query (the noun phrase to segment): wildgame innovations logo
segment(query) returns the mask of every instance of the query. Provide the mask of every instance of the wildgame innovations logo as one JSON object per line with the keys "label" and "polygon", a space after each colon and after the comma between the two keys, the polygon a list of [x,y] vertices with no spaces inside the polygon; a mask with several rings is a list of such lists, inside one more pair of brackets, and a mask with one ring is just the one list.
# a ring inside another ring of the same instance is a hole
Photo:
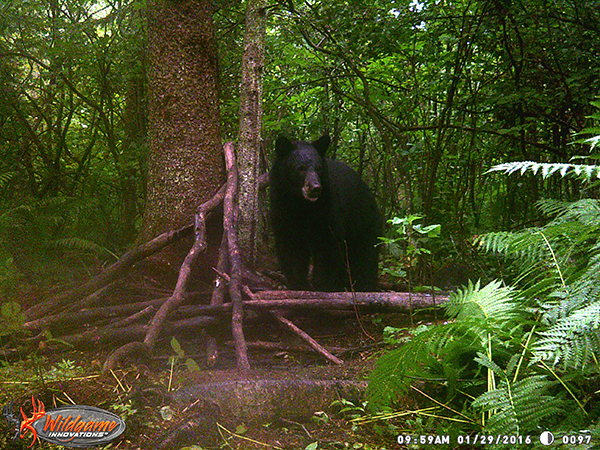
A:
{"label": "wildgame innovations logo", "polygon": [[106,444],[115,439],[123,433],[126,427],[124,421],[117,415],[99,408],[82,405],[65,406],[46,411],[43,402],[32,397],[32,411],[30,417],[25,413],[22,406],[20,410],[20,415],[14,411],[14,406],[13,402],[3,407],[3,416],[15,426],[15,434],[13,440],[25,439],[29,433],[32,440],[30,447],[40,439],[56,444],[71,447],[83,448]]}

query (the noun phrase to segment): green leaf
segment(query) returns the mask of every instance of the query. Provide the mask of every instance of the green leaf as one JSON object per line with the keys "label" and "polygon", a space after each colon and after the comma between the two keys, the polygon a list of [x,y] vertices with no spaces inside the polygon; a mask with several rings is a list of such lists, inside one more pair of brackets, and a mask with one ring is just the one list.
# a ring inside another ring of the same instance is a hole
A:
{"label": "green leaf", "polygon": [[193,372],[200,372],[201,370],[197,363],[191,358],[187,358],[185,362],[188,371]]}
{"label": "green leaf", "polygon": [[180,343],[178,341],[175,337],[172,337],[170,344],[173,350],[176,354],[178,358],[182,359],[184,356],[184,352],[181,347]]}

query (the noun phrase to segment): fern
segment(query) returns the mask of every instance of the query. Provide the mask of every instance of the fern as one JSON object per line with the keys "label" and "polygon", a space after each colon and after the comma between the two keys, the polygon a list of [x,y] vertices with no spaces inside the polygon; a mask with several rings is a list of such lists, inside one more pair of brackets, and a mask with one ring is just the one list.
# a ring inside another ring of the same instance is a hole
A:
{"label": "fern", "polygon": [[435,326],[413,337],[413,339],[401,347],[386,354],[377,360],[375,369],[370,375],[367,393],[371,409],[383,409],[393,407],[398,398],[406,392],[414,382],[420,382],[427,381],[447,385],[451,390],[458,385],[458,380],[468,370],[467,364],[481,347],[480,339],[477,331],[461,323],[447,323],[447,324]]}
{"label": "fern", "polygon": [[492,167],[487,173],[494,172],[503,172],[507,174],[519,173],[522,175],[529,171],[536,175],[540,173],[544,179],[545,179],[557,173],[562,177],[573,174],[581,178],[586,181],[590,181],[595,177],[600,179],[600,166],[594,165],[590,165],[563,163],[541,163],[529,161],[523,161],[521,162],[512,162],[499,164]]}
{"label": "fern", "polygon": [[556,391],[565,384],[558,374],[535,364],[544,360],[558,364],[567,361],[574,367],[581,367],[600,347],[597,331],[600,315],[597,309],[580,307],[592,288],[562,291],[564,296],[575,295],[580,299],[556,322],[562,326],[553,326],[550,312],[555,309],[552,303],[537,308],[525,307],[527,299],[518,296],[514,288],[504,287],[498,280],[481,287],[479,283],[469,285],[452,296],[445,307],[448,316],[455,321],[430,328],[399,348],[385,355],[378,360],[369,381],[368,396],[371,408],[380,409],[393,408],[399,398],[416,382],[434,384],[438,395],[445,392],[450,411],[462,410],[461,417],[470,414],[474,424],[479,413],[481,428],[476,431],[494,434],[520,434],[536,432],[543,424],[555,425],[573,409],[573,402],[564,400]]}
{"label": "fern", "polygon": [[61,248],[71,250],[75,250],[83,252],[95,253],[100,254],[105,252],[111,255],[113,258],[118,259],[118,256],[116,255],[108,249],[97,244],[89,240],[84,239],[75,237],[65,238],[52,240],[47,242],[46,245],[49,248]]}
{"label": "fern", "polygon": [[573,202],[565,202],[548,199],[537,201],[537,207],[544,213],[549,216],[555,216],[553,223],[558,224],[566,223],[572,221],[586,225],[596,227],[600,226],[600,202],[596,199],[584,199]]}
{"label": "fern", "polygon": [[12,180],[14,178],[17,176],[17,173],[13,171],[9,171],[11,172],[0,173],[0,189],[4,189]]}
{"label": "fern", "polygon": [[[528,270],[522,270],[523,297],[533,300],[538,299],[541,326],[537,334],[533,348],[532,363],[546,361],[552,365],[567,369],[587,370],[591,363],[595,363],[600,353],[600,203],[592,198],[570,203],[551,201],[545,201],[538,204],[544,212],[557,215],[546,227],[526,230],[514,233],[491,234],[479,238],[480,247],[515,257],[522,269],[528,261]],[[539,241],[542,235],[547,237],[546,244]]]}
{"label": "fern", "polygon": [[556,385],[556,381],[549,381],[545,375],[533,375],[514,382],[508,376],[504,376],[497,389],[484,393],[473,401],[472,406],[482,412],[487,414],[489,418],[485,424],[485,433],[499,435],[519,435],[536,432],[540,424],[556,415],[565,413],[565,402],[549,394],[550,390]]}
{"label": "fern", "polygon": [[[575,175],[585,181],[591,181],[595,178],[600,179],[600,166],[596,165],[561,163],[543,163],[531,161],[521,161],[504,163],[493,166],[487,173],[496,172],[503,172],[510,175],[516,173],[523,175],[529,171],[535,175],[541,174],[544,179],[558,173],[563,178],[569,175]],[[594,126],[585,129],[578,133],[581,138],[574,142],[591,146],[589,150],[594,151],[600,144],[600,127]],[[597,112],[589,118],[596,119],[600,119],[600,113]],[[596,101],[591,104],[600,110],[600,101]],[[584,138],[581,136],[588,136]]]}
{"label": "fern", "polygon": [[[575,141],[577,143],[590,145],[590,150],[593,151],[600,145],[600,127],[596,126],[592,126],[584,129],[576,134],[581,138]],[[597,111],[589,117],[587,117],[591,119],[600,120],[600,111]],[[600,110],[600,101],[594,101],[590,103],[595,107]],[[591,136],[591,137],[584,138],[581,136]]]}
{"label": "fern", "polygon": [[453,395],[459,387],[464,391],[480,392],[485,382],[479,375],[481,368],[474,360],[478,352],[487,352],[491,345],[497,358],[502,361],[510,357],[506,350],[510,344],[514,330],[519,327],[522,320],[518,305],[513,301],[511,289],[501,286],[497,280],[481,288],[479,283],[473,284],[453,295],[445,307],[449,315],[457,321],[432,327],[416,336],[400,348],[385,355],[378,360],[369,380],[368,396],[372,407],[376,408],[391,407],[399,396],[407,391],[415,380],[438,382],[448,389],[448,395]]}
{"label": "fern", "polygon": [[500,323],[513,320],[517,314],[517,310],[511,296],[512,294],[512,289],[507,287],[502,287],[500,281],[493,281],[481,289],[479,280],[474,286],[470,280],[468,286],[462,290],[458,290],[457,293],[451,295],[450,299],[444,306],[449,317],[464,321],[469,321],[474,320],[481,324],[488,324],[491,322]]}
{"label": "fern", "polygon": [[475,241],[475,245],[484,251],[498,253],[520,259],[533,260],[537,260],[543,257],[547,254],[547,249],[540,245],[543,241],[538,229],[533,228],[518,232],[494,232],[479,236]]}
{"label": "fern", "polygon": [[[444,308],[453,322],[434,326],[378,360],[369,382],[368,395],[373,408],[388,408],[417,381],[438,385],[435,393],[446,392],[448,411],[461,411],[460,417],[481,417],[479,432],[499,435],[535,433],[543,426],[570,431],[590,426],[590,418],[598,418],[596,413],[588,415],[597,406],[593,401],[599,375],[600,339],[600,200],[584,199],[576,202],[540,201],[536,206],[551,219],[547,225],[515,232],[495,232],[478,237],[475,242],[482,250],[504,255],[514,263],[519,274],[513,288],[504,287],[499,280],[482,287],[472,283],[452,296]],[[499,165],[489,170],[523,174],[530,172],[547,177],[553,174],[564,176],[572,173],[585,179],[600,178],[600,166],[518,162]],[[593,148],[600,144],[599,136],[589,142]]]}
{"label": "fern", "polygon": [[548,329],[539,333],[541,338],[536,342],[533,351],[533,362],[540,361],[548,361],[555,365],[560,365],[565,369],[571,369],[585,370],[590,362],[596,362],[600,353],[600,302],[596,301],[590,305],[574,311],[565,317],[558,320]]}

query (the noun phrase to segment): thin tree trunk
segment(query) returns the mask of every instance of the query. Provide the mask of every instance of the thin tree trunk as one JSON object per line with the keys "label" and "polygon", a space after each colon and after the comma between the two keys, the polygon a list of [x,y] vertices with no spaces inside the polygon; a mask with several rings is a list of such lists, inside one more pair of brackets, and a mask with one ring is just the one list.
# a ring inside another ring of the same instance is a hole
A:
{"label": "thin tree trunk", "polygon": [[[123,166],[120,179],[121,197],[121,209],[120,214],[121,228],[117,237],[118,241],[121,245],[126,245],[132,242],[136,234],[135,222],[139,212],[138,197],[141,174],[139,172],[134,156],[139,153],[139,149],[147,138],[147,108],[146,93],[147,79],[146,75],[147,59],[145,51],[139,52],[132,51],[129,55],[129,61],[135,69],[128,74],[125,106],[123,116],[123,122],[124,136],[122,146],[121,156]],[[136,20],[142,20],[136,13]]]}
{"label": "thin tree trunk", "polygon": [[257,255],[260,232],[261,220],[258,184],[256,182],[260,174],[260,161],[264,59],[266,20],[266,0],[250,0],[247,2],[245,43],[242,64],[242,74],[240,108],[240,125],[238,141],[237,159],[239,182],[238,200],[239,204],[238,238],[242,254],[249,263],[254,263]]}

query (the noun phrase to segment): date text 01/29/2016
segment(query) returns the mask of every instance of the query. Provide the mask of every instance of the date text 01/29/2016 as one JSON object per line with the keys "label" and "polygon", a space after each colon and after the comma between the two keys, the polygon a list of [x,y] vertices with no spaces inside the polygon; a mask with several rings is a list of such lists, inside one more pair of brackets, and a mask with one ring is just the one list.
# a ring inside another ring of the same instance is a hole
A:
{"label": "date text 01/29/2016", "polygon": [[[529,435],[493,435],[478,434],[474,435],[458,435],[456,438],[456,444],[465,445],[488,445],[492,444],[511,445],[531,444],[536,437]],[[399,435],[396,442],[401,445],[419,444],[422,445],[437,445],[450,444],[451,439],[449,435]],[[575,435],[565,435],[558,439],[563,444],[585,445],[591,443],[591,434],[582,433]],[[538,438],[543,445],[551,445],[555,440],[554,435],[550,432],[545,432]]]}

